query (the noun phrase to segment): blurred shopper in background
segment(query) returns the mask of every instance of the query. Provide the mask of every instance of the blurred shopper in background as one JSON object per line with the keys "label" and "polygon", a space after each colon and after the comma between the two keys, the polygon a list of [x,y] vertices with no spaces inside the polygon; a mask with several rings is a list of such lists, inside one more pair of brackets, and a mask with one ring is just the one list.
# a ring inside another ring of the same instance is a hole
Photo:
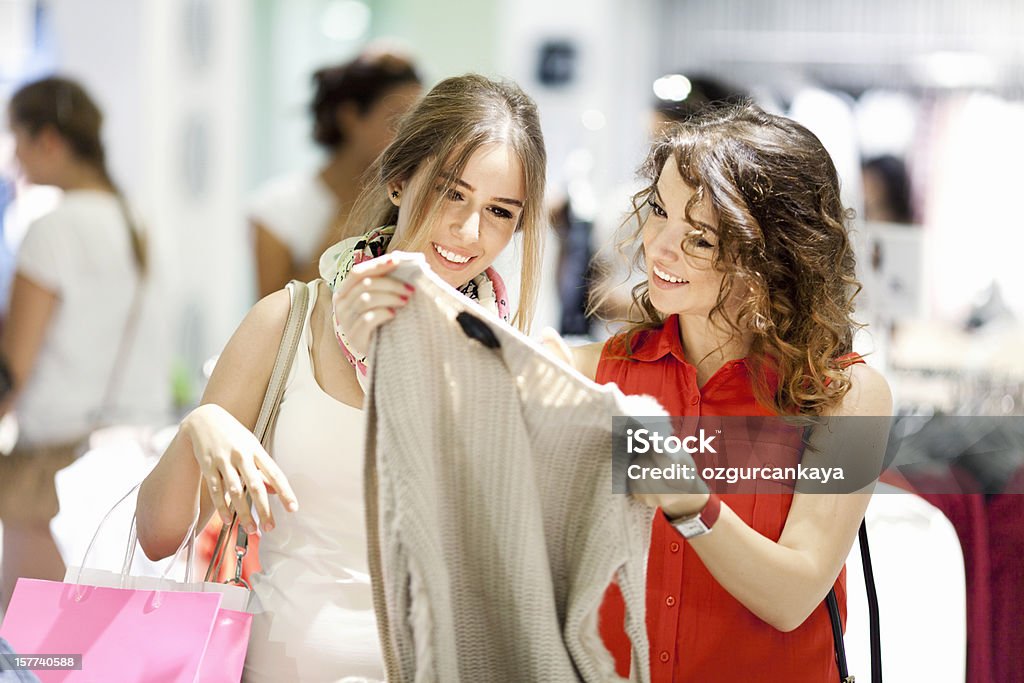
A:
{"label": "blurred shopper in background", "polygon": [[4,173],[0,177],[0,331],[2,331],[3,321],[6,317],[9,300],[10,287],[13,280],[14,270],[14,256],[7,243],[6,234],[7,230],[6,219],[6,211],[9,205],[13,202],[15,194],[14,182]]}
{"label": "blurred shopper in background", "polygon": [[861,170],[864,193],[864,220],[871,222],[906,224],[914,224],[910,180],[905,163],[900,159],[892,155],[882,155],[865,160],[862,164]]}
{"label": "blurred shopper in background", "polygon": [[263,297],[280,289],[293,278],[305,282],[317,278],[317,260],[322,252],[336,240],[359,193],[364,173],[393,139],[396,123],[421,94],[421,82],[413,64],[405,57],[393,53],[368,51],[348,63],[322,69],[313,74],[315,93],[310,108],[314,120],[313,139],[330,154],[325,165],[316,172],[304,171],[273,180],[257,193],[249,208],[249,216],[254,232],[259,297]]}
{"label": "blurred shopper in background", "polygon": [[23,86],[10,100],[8,111],[19,166],[30,183],[60,187],[64,194],[57,208],[31,225],[18,251],[8,315],[0,341],[0,356],[9,385],[0,402],[0,415],[13,410],[19,423],[19,439],[12,456],[0,457],[0,519],[3,525],[2,597],[6,603],[18,576],[62,580],[65,567],[48,526],[58,509],[53,475],[73,460],[91,431],[106,424],[164,425],[170,418],[170,383],[166,359],[161,353],[166,336],[160,327],[140,324],[147,290],[148,261],[144,238],[108,171],[101,136],[102,113],[80,84],[55,76]]}
{"label": "blurred shopper in background", "polygon": [[[672,416],[772,416],[891,415],[891,399],[886,380],[852,353],[855,264],[835,167],[820,141],[803,126],[750,105],[704,111],[685,122],[668,126],[654,143],[643,171],[649,189],[637,195],[634,239],[647,279],[633,291],[635,308],[643,318],[611,340],[574,349],[576,366],[599,383],[613,382],[626,393],[654,395]],[[738,681],[831,683],[839,679],[829,614],[823,600],[832,587],[845,616],[845,564],[870,495],[787,493],[771,486],[768,493],[647,495],[644,501],[662,507],[653,524],[648,568],[647,611],[652,681]],[[622,630],[623,604],[614,585],[602,610],[602,631],[623,676],[629,673],[631,645]],[[759,442],[768,461],[794,467],[802,456],[802,430],[794,429],[777,443]],[[712,534],[674,525],[699,517]],[[866,446],[858,457],[882,459]]]}
{"label": "blurred shopper in background", "polygon": [[404,118],[394,141],[374,163],[370,179],[351,215],[358,234],[330,248],[320,261],[323,279],[309,282],[310,309],[280,407],[269,455],[252,435],[290,307],[288,291],[279,291],[259,302],[245,318],[220,357],[199,408],[186,417],[168,450],[141,488],[137,507],[139,539],[149,558],[167,557],[179,546],[199,506],[201,526],[217,511],[226,523],[234,511],[250,534],[257,529],[243,490],[251,494],[263,533],[259,549],[262,572],[252,578],[256,609],[245,672],[246,682],[333,681],[349,676],[385,678],[369,579],[363,493],[363,384],[371,333],[396,315],[415,293],[389,274],[396,264],[387,254],[396,250],[417,251],[444,281],[505,318],[511,318],[501,277],[489,266],[519,230],[523,234],[521,301],[514,321],[525,330],[532,313],[537,290],[543,234],[546,155],[536,105],[518,86],[471,75],[443,80]]}

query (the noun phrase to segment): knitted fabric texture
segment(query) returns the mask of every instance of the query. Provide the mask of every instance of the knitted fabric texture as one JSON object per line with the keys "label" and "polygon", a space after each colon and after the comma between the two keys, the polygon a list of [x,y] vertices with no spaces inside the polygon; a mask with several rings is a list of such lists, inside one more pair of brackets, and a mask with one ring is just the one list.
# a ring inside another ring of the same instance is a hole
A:
{"label": "knitted fabric texture", "polygon": [[414,266],[398,272],[418,290],[400,314],[376,333],[367,399],[366,491],[370,563],[383,650],[391,682],[617,681],[613,663],[597,632],[597,612],[608,584],[616,578],[626,602],[626,631],[634,645],[636,680],[647,681],[649,669],[644,610],[645,563],[652,511],[624,495],[612,494],[611,435],[613,414],[657,415],[661,408],[647,397],[625,397],[612,386],[597,386],[541,350],[539,346],[456,292],[430,272]]}

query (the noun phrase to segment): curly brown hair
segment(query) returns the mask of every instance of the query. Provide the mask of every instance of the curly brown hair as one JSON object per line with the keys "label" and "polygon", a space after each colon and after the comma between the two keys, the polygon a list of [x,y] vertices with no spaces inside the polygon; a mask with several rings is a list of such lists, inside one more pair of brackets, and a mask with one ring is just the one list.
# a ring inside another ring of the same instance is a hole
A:
{"label": "curly brown hair", "polygon": [[[833,161],[815,134],[788,118],[772,115],[749,103],[713,110],[667,128],[654,143],[640,173],[651,185],[633,198],[636,227],[626,241],[635,246],[647,216],[646,204],[670,158],[695,194],[686,207],[686,217],[695,228],[686,241],[699,239],[702,230],[712,230],[719,238],[713,266],[727,273],[710,316],[720,318],[733,333],[752,336],[747,361],[758,401],[780,415],[814,417],[837,405],[849,389],[849,380],[835,359],[851,351],[853,334],[858,325],[853,319],[854,299],[861,287],[855,276],[855,258],[845,222],[853,216],[841,203],[839,179]],[[634,287],[631,322],[624,335],[628,354],[640,332],[661,326],[665,318],[652,306],[646,281]],[[710,227],[691,217],[692,208],[707,200],[719,224]],[[741,300],[735,319],[725,316],[725,301]],[[634,267],[643,263],[642,245],[634,255]]]}
{"label": "curly brown hair", "polygon": [[367,52],[344,64],[319,69],[311,76],[316,90],[309,108],[314,121],[312,136],[315,142],[329,150],[336,150],[348,143],[346,132],[341,126],[338,119],[338,110],[344,104],[351,103],[357,106],[360,115],[364,115],[378,102],[398,87],[411,84],[421,85],[422,81],[412,62],[402,55],[389,52]]}

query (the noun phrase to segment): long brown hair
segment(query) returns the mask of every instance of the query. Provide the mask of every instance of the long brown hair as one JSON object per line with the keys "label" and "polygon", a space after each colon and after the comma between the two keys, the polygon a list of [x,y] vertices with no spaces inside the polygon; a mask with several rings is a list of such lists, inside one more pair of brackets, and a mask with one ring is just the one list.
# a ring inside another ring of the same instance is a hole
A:
{"label": "long brown hair", "polygon": [[[388,183],[407,181],[422,167],[427,180],[416,195],[403,197],[404,210],[412,212],[409,223],[414,228],[398,248],[415,251],[426,246],[429,228],[440,212],[444,198],[476,150],[485,145],[499,143],[507,144],[522,164],[526,191],[524,206],[516,230],[523,233],[520,301],[513,323],[523,330],[529,329],[537,297],[545,221],[544,202],[546,155],[536,104],[515,83],[492,80],[474,73],[442,80],[401,120],[394,140],[368,170],[363,189],[350,214],[343,237],[361,234],[370,228],[397,223],[398,209],[387,197]],[[442,186],[442,193],[433,192],[436,186]]]}
{"label": "long brown hair", "polygon": [[[766,113],[754,105],[745,104],[703,113],[688,121],[668,127],[653,145],[640,173],[652,184],[633,198],[636,225],[628,241],[635,245],[647,214],[644,203],[654,190],[665,164],[671,159],[695,194],[684,211],[695,228],[687,239],[699,239],[699,230],[712,230],[719,238],[713,266],[727,273],[710,316],[719,318],[733,333],[753,335],[747,359],[757,400],[781,415],[816,417],[837,404],[849,389],[849,381],[835,359],[851,351],[854,330],[853,301],[860,288],[855,276],[855,258],[845,223],[853,215],[841,204],[838,174],[828,152],[810,131],[790,119]],[[651,304],[646,281],[633,288],[632,323],[625,334],[629,349],[638,333],[662,325],[663,317]],[[691,216],[691,210],[701,202],[708,202],[718,220],[717,226],[705,226]],[[741,300],[735,321],[724,315],[725,301]],[[635,254],[634,267],[643,261],[642,247]],[[777,386],[767,379],[777,372]]]}
{"label": "long brown hair", "polygon": [[10,116],[13,122],[23,127],[33,138],[46,128],[51,128],[64,139],[77,159],[95,168],[120,202],[128,228],[131,247],[137,271],[143,277],[147,270],[147,256],[144,236],[134,220],[124,198],[109,174],[101,133],[103,118],[102,112],[81,85],[69,79],[58,77],[50,77],[27,84],[14,93],[9,104]]}

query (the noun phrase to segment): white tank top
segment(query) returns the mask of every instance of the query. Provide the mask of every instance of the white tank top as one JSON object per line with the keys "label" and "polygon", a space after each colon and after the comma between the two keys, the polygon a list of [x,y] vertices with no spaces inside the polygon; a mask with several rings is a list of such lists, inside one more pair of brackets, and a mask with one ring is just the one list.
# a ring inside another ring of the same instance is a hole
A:
{"label": "white tank top", "polygon": [[276,528],[261,537],[259,551],[262,571],[252,578],[254,618],[243,680],[247,683],[320,682],[383,680],[385,676],[374,613],[367,561],[363,487],[364,412],[335,400],[322,390],[312,371],[310,316],[317,299],[317,282],[309,284],[310,300],[306,320],[278,413],[270,452],[294,489],[301,509],[295,513],[286,512],[276,496],[271,497]]}

